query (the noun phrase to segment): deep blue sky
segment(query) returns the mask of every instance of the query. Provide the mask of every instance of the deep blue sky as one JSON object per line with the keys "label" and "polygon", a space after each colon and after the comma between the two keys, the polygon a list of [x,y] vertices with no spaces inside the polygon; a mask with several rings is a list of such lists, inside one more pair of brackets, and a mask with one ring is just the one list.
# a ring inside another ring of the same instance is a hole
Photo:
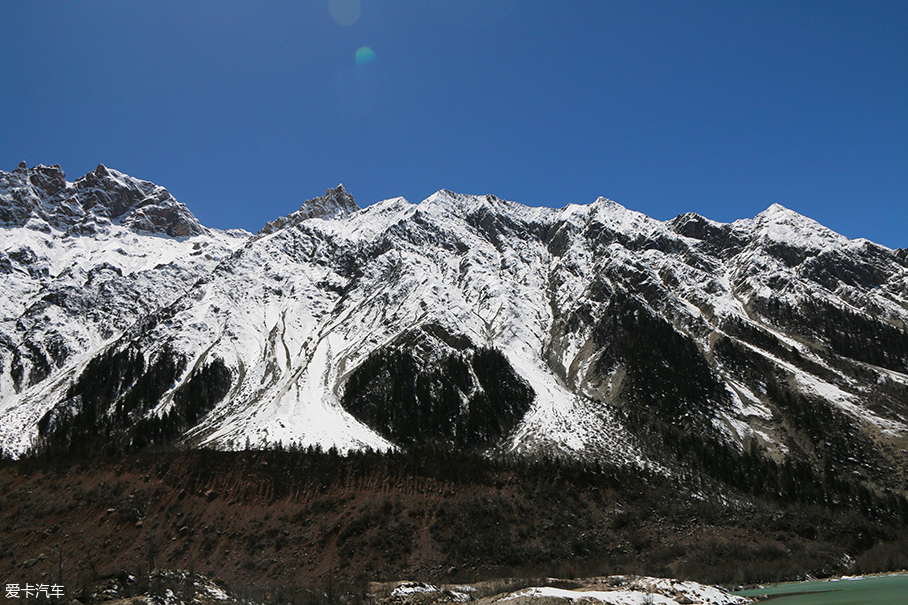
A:
{"label": "deep blue sky", "polygon": [[362,206],[400,194],[415,203],[439,189],[498,196],[531,205],[590,203],[601,195],[662,220],[690,210],[722,222],[752,216],[777,201],[850,237],[866,237],[892,247],[908,247],[908,1],[659,2],[474,0],[361,0],[359,16],[348,0],[238,1],[31,0],[4,4],[0,34],[0,169],[11,170],[21,161],[61,165],[72,181],[100,163],[165,186],[209,227],[255,229],[342,181]]}

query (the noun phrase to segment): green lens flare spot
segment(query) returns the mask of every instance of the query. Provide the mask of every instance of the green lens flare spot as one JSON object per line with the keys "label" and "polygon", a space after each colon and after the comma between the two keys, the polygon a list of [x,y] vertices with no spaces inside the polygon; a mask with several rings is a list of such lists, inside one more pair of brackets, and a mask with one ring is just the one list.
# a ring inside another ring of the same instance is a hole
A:
{"label": "green lens flare spot", "polygon": [[376,61],[377,57],[375,52],[367,46],[363,46],[356,51],[355,56],[355,61],[358,66],[362,66],[370,64]]}

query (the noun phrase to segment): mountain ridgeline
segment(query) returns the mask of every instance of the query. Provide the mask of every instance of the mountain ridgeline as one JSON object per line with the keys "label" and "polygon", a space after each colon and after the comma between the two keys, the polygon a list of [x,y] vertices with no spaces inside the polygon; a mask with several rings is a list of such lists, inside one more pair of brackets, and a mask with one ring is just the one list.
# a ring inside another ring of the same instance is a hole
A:
{"label": "mountain ridgeline", "polygon": [[905,252],[842,236],[777,204],[751,219],[722,224],[691,213],[660,222],[605,199],[558,209],[533,208],[495,198],[440,191],[418,205],[397,197],[360,209],[341,185],[253,234],[206,229],[164,189],[104,167],[70,184],[58,167],[22,167],[0,175],[0,272],[4,280],[0,334],[0,447],[7,456],[117,453],[176,448],[314,448],[339,451],[450,448],[496,456],[550,457],[633,466],[811,502],[886,501],[897,511],[908,486],[908,264]]}

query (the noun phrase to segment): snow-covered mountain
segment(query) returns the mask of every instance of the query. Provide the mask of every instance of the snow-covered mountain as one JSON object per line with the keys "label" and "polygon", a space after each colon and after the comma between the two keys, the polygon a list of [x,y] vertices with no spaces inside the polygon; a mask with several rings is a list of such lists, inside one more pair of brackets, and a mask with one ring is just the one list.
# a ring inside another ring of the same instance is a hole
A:
{"label": "snow-covered mountain", "polygon": [[[273,444],[352,448],[445,444],[504,452],[549,453],[667,468],[705,460],[717,447],[779,461],[800,461],[827,472],[846,470],[872,484],[906,486],[908,432],[908,262],[905,252],[842,236],[776,203],[754,218],[723,225],[690,213],[662,223],[606,199],[559,209],[533,208],[496,198],[440,191],[417,205],[398,197],[359,209],[341,185],[253,235],[205,229],[163,189],[104,168],[68,184],[58,167],[21,168],[0,175],[3,299],[0,446],[17,456],[31,447],[55,451],[139,448],[169,444],[230,448]],[[706,443],[704,453],[686,454],[693,442]]]}
{"label": "snow-covered mountain", "polygon": [[35,437],[36,423],[48,408],[43,389],[51,383],[70,380],[80,373],[85,363],[141,318],[177,299],[197,280],[245,243],[251,234],[244,231],[221,232],[203,227],[185,206],[179,203],[163,188],[101,166],[70,184],[59,166],[26,168],[24,163],[11,173],[0,172],[0,279],[3,285],[0,297],[0,432],[0,446],[5,451],[20,454]]}

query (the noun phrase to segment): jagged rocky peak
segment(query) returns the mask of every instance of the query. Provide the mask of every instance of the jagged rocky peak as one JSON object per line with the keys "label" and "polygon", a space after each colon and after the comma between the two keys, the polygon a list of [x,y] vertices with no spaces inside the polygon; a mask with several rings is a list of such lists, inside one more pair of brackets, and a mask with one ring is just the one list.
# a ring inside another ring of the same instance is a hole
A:
{"label": "jagged rocky peak", "polygon": [[119,224],[139,233],[183,237],[202,234],[205,230],[193,214],[164,188],[147,181],[139,180],[101,165],[72,183],[67,182],[63,170],[57,165],[28,168],[23,161],[12,173],[0,172],[0,222],[12,226],[27,226],[45,229],[53,228],[75,235],[92,234],[110,224]]}
{"label": "jagged rocky peak", "polygon": [[329,188],[324,196],[310,200],[304,203],[298,212],[307,215],[308,218],[329,218],[340,215],[344,215],[359,210],[359,208],[351,194],[348,193],[342,184],[338,184],[336,188]]}
{"label": "jagged rocky peak", "polygon": [[696,213],[688,212],[677,216],[666,223],[669,229],[678,234],[690,238],[719,244],[723,243],[731,229],[729,225],[715,222]]}
{"label": "jagged rocky peak", "polygon": [[30,172],[27,168],[25,162],[21,162],[18,168],[25,171],[28,176],[29,183],[35,187],[48,194],[53,194],[58,192],[66,186],[65,174],[59,165],[46,166],[42,165],[35,166]]}
{"label": "jagged rocky peak", "polygon": [[137,232],[152,234],[164,234],[174,237],[187,237],[201,234],[205,230],[185,205],[179,202],[164,188],[147,181],[136,179],[100,164],[96,170],[87,174],[73,183],[73,188],[83,194],[81,201],[83,210],[96,216],[115,221]]}
{"label": "jagged rocky peak", "polygon": [[297,224],[302,221],[314,218],[320,218],[324,219],[341,217],[354,212],[360,209],[351,194],[348,193],[342,183],[334,188],[329,188],[324,196],[317,197],[304,202],[300,209],[289,215],[281,217],[267,223],[257,235],[261,236],[270,234],[283,228]]}
{"label": "jagged rocky peak", "polygon": [[41,200],[54,195],[66,186],[65,175],[59,165],[47,166],[40,165],[29,169],[23,160],[13,172],[0,172],[0,224],[8,226],[25,226],[32,217],[40,217]]}

